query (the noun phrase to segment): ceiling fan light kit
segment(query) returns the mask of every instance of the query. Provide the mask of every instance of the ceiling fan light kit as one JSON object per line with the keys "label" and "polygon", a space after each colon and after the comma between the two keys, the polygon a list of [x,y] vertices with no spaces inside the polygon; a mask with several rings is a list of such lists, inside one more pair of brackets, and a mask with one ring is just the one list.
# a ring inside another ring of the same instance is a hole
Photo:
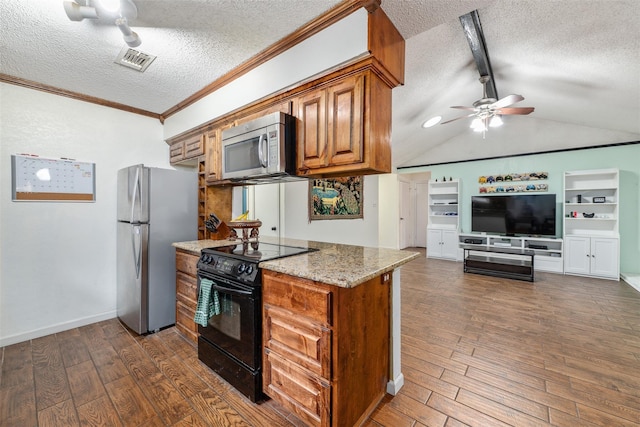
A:
{"label": "ceiling fan light kit", "polygon": [[482,132],[483,136],[490,127],[494,128],[503,125],[502,115],[527,115],[534,111],[534,107],[512,107],[510,106],[525,99],[522,95],[512,94],[500,99],[498,97],[484,37],[477,10],[460,17],[461,22],[479,72],[481,75],[479,79],[483,87],[483,94],[482,98],[474,102],[472,107],[466,106],[452,106],[452,108],[470,111],[470,113],[441,123],[445,124],[468,117],[473,117],[470,127],[476,132]]}
{"label": "ceiling fan light kit", "polygon": [[441,121],[442,117],[440,116],[436,116],[434,117],[433,117],[424,122],[422,125],[423,128],[428,128],[433,126],[437,124]]}

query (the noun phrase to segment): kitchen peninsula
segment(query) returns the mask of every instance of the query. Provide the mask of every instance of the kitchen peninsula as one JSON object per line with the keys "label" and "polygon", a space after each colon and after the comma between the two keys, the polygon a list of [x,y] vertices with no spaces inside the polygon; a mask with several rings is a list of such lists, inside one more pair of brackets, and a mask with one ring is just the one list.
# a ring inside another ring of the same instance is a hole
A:
{"label": "kitchen peninsula", "polygon": [[[286,407],[309,425],[357,425],[372,412],[386,392],[394,395],[403,383],[400,365],[400,266],[419,256],[413,252],[291,239],[261,237],[260,242],[318,249],[309,253],[261,262],[258,266],[262,269],[263,391]],[[199,240],[175,243],[177,260],[177,325],[179,325],[184,304],[180,295],[186,269],[192,276],[196,270],[195,265],[202,249],[238,243],[225,240]],[[192,299],[197,299],[194,285]]]}

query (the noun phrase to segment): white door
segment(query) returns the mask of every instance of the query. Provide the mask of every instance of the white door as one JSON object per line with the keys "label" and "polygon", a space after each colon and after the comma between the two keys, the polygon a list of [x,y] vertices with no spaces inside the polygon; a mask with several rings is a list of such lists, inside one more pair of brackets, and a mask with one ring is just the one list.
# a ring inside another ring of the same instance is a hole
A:
{"label": "white door", "polygon": [[253,203],[249,203],[250,214],[250,218],[254,219],[258,219],[263,222],[259,232],[261,236],[265,236],[280,237],[281,230],[280,217],[280,185],[284,184],[273,183],[271,184],[262,184],[252,186],[253,192]]}
{"label": "white door", "polygon": [[600,276],[616,278],[619,274],[618,263],[618,239],[612,238],[597,238],[591,238],[591,274]]}
{"label": "white door", "polygon": [[414,234],[413,215],[411,207],[411,190],[410,183],[402,181],[399,181],[400,191],[400,219],[399,228],[400,240],[399,244],[401,249],[414,245],[414,240],[413,236]]}
{"label": "white door", "polygon": [[425,230],[427,229],[428,219],[428,182],[418,182],[415,184],[416,200],[416,206],[415,213],[416,211],[415,230],[415,247],[426,247],[426,235]]}
{"label": "white door", "polygon": [[565,238],[564,244],[565,246],[564,256],[565,260],[565,273],[585,274],[589,274],[590,270],[590,264],[591,260],[590,253],[590,237],[571,236]]}

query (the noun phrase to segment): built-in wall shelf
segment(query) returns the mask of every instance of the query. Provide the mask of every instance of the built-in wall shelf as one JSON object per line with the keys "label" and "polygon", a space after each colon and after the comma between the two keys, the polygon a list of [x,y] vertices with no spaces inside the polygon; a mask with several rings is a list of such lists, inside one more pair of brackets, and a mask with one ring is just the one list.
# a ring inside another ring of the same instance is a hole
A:
{"label": "built-in wall shelf", "polygon": [[564,268],[565,273],[619,280],[619,169],[601,169],[595,170],[567,171],[564,175],[563,231],[565,243]]}
{"label": "built-in wall shelf", "polygon": [[448,181],[441,181],[431,180],[428,184],[428,215],[427,234],[426,238],[427,242],[427,257],[450,259],[459,259],[458,242],[458,234],[460,217],[459,214],[460,209],[459,205],[460,199],[460,179],[451,179]]}

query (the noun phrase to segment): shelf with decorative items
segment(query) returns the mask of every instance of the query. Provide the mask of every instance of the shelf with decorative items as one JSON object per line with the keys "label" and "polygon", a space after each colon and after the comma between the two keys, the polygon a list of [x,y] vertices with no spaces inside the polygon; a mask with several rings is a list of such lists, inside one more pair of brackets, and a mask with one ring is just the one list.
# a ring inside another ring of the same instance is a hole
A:
{"label": "shelf with decorative items", "polygon": [[441,180],[430,180],[428,184],[428,213],[427,236],[427,257],[451,259],[459,259],[459,253],[457,243],[458,239],[459,221],[460,179],[455,179],[450,177],[447,181],[445,177]]}
{"label": "shelf with decorative items", "polygon": [[619,169],[600,169],[596,170],[566,171],[564,175],[564,191],[563,228],[565,244],[565,273],[570,274],[601,277],[615,280],[619,279]]}
{"label": "shelf with decorative items", "polygon": [[528,172],[526,173],[512,173],[488,175],[483,175],[478,178],[479,188],[479,193],[509,193],[532,192],[541,192],[548,191],[548,184],[545,182],[548,178],[548,172]]}

